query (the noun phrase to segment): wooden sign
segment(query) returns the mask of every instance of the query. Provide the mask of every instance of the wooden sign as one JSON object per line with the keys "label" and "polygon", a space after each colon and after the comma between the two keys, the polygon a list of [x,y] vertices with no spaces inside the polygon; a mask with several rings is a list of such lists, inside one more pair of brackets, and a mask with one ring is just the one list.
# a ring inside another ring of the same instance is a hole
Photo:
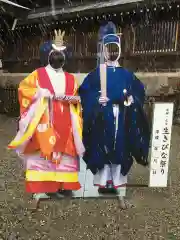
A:
{"label": "wooden sign", "polygon": [[168,176],[169,158],[170,149],[171,137],[172,122],[173,116],[173,110],[174,104],[172,103],[156,103],[154,106],[153,125],[152,134],[151,157],[150,168],[150,172],[149,187],[167,187]]}

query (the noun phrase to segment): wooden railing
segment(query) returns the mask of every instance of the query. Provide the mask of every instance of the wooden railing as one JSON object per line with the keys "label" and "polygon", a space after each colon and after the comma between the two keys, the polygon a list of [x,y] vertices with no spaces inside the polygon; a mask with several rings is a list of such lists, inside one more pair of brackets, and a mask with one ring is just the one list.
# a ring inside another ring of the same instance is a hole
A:
{"label": "wooden railing", "polygon": [[[126,58],[126,56],[141,56],[148,55],[178,54],[180,51],[180,25],[178,21],[164,21],[160,22],[149,23],[148,25],[142,24],[138,24],[135,26],[127,25],[122,28],[117,25],[117,31],[122,34],[122,56]],[[71,61],[70,65],[72,69],[68,69],[68,71],[74,71],[87,72],[96,67],[97,61],[97,53],[98,35],[97,31],[85,32],[81,31],[80,27],[76,31],[72,28],[71,32],[65,34],[65,43],[67,47],[70,60],[67,62]],[[32,61],[34,64],[32,68],[39,66],[40,53],[39,52],[40,45],[45,41],[45,38],[36,27],[36,33],[32,33],[26,34],[23,29],[20,31],[15,31],[9,41],[5,41],[5,45],[3,55],[3,59],[8,62],[15,61],[27,61],[28,66]],[[52,30],[45,29],[50,32],[51,38],[53,38]],[[37,62],[33,60],[38,60]]]}
{"label": "wooden railing", "polygon": [[[24,36],[23,32],[17,31],[13,33],[13,35],[9,41],[5,41],[4,52],[4,56],[9,59],[28,60],[39,59],[39,50],[40,46],[45,40],[44,36],[39,36],[35,34],[28,36]],[[64,39],[70,56],[77,58],[96,58],[97,56],[98,33],[96,31],[88,32],[85,33],[80,31],[80,29],[76,31],[73,31],[65,35]],[[119,26],[118,28],[118,32],[122,32]],[[53,40],[53,35],[51,32],[51,37]],[[13,41],[11,41],[12,40],[13,37]]]}
{"label": "wooden railing", "polygon": [[178,49],[179,27],[179,22],[171,21],[173,22],[168,22],[162,21],[164,22],[153,23],[148,25],[148,26],[141,25],[135,26],[137,27],[132,28],[133,36],[133,40],[132,54],[138,54],[159,53],[165,53],[176,52]]}

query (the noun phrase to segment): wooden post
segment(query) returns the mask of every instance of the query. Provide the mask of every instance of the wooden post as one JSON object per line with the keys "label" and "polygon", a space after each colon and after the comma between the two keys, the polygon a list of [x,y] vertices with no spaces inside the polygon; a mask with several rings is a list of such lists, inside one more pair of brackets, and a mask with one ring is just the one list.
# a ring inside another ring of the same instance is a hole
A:
{"label": "wooden post", "polygon": [[179,22],[177,22],[176,27],[176,32],[175,45],[175,51],[177,51],[177,47],[179,34]]}
{"label": "wooden post", "polygon": [[106,65],[105,63],[101,63],[100,66],[100,76],[101,92],[101,96],[105,98],[107,97],[107,79],[106,81],[107,75],[106,77],[107,73]]}

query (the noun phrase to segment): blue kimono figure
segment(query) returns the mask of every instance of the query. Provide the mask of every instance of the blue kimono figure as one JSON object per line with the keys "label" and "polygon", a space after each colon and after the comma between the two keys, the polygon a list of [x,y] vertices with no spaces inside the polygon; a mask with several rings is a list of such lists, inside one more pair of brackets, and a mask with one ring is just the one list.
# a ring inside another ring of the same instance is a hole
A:
{"label": "blue kimono figure", "polygon": [[[107,187],[109,183],[116,189],[127,183],[127,175],[133,163],[133,158],[140,164],[145,166],[148,165],[147,158],[148,158],[150,133],[147,119],[143,109],[143,106],[145,98],[145,90],[143,84],[136,77],[133,73],[119,66],[118,61],[121,53],[120,38],[119,36],[115,34],[111,27],[107,26],[105,30],[105,36],[103,37],[104,57],[106,64],[106,79],[107,97],[102,97],[101,93],[100,74],[100,65],[94,70],[87,75],[79,89],[83,111],[83,141],[86,151],[83,158],[87,165],[87,168],[90,169],[94,176],[94,185],[98,186],[101,188]],[[108,44],[116,44],[119,50],[117,54],[116,59],[108,50]]]}

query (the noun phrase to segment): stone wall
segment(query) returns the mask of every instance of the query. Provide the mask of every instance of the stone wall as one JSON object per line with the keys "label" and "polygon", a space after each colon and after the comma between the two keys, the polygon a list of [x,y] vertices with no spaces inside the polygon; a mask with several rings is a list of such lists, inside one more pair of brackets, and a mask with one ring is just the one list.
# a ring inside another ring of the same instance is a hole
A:
{"label": "stone wall", "polygon": [[[146,94],[149,96],[158,96],[161,94],[168,95],[172,95],[180,91],[180,72],[170,73],[155,73],[147,72],[149,73],[139,72],[135,75],[144,83],[146,90]],[[1,73],[0,76],[0,87],[5,88],[3,87],[9,86],[13,86],[18,85],[20,81],[28,75],[28,73]],[[83,80],[87,74],[85,73],[81,73],[77,74],[74,74],[80,85],[83,81]]]}
{"label": "stone wall", "polygon": [[[174,118],[176,123],[180,124],[180,93],[179,95],[180,89],[180,72],[172,73],[154,73],[148,72],[149,73],[139,72],[135,75],[144,83],[146,91],[146,95],[149,97],[153,97],[152,100],[159,101],[164,101],[162,102],[170,101],[175,103],[175,113]],[[17,96],[17,88],[20,81],[26,77],[29,73],[1,73],[0,76],[0,113],[4,113],[10,116],[19,116],[19,106]],[[152,104],[145,104],[145,109],[148,115],[148,119],[152,119]],[[80,85],[83,81],[83,80],[87,74],[86,73],[82,74],[74,74]],[[179,112],[178,110],[179,107]]]}

